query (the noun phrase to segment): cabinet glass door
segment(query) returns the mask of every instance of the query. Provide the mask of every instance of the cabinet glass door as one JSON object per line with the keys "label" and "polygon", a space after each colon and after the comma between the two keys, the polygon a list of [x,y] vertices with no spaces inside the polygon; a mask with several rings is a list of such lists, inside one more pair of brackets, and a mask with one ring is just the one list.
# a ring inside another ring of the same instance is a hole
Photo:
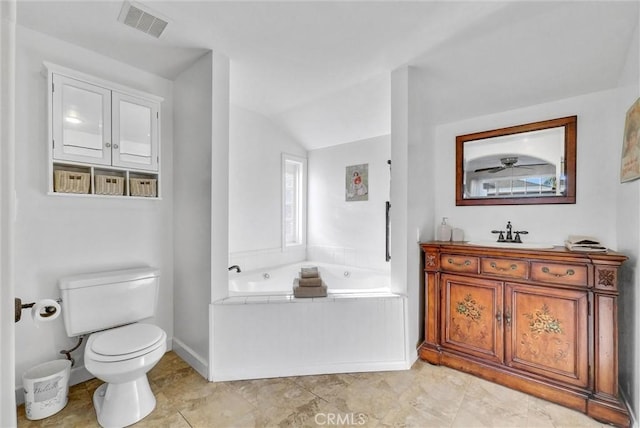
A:
{"label": "cabinet glass door", "polygon": [[504,348],[502,303],[503,295],[503,282],[455,275],[443,274],[441,278],[442,290],[442,346],[480,357],[487,360],[502,362]]}
{"label": "cabinet glass door", "polygon": [[157,141],[158,123],[158,105],[150,102],[114,92],[113,97],[113,165],[131,168],[156,171],[158,167],[158,145]]}
{"label": "cabinet glass door", "polygon": [[104,88],[67,77],[54,74],[52,117],[53,125],[53,155],[54,159],[66,160],[107,165],[111,164],[111,126],[110,91]]}
{"label": "cabinet glass door", "polygon": [[549,378],[583,387],[588,386],[588,299],[586,291],[540,287],[518,284],[507,283],[505,297],[505,313],[510,314],[510,321],[506,326],[506,362],[509,366],[542,375]]}

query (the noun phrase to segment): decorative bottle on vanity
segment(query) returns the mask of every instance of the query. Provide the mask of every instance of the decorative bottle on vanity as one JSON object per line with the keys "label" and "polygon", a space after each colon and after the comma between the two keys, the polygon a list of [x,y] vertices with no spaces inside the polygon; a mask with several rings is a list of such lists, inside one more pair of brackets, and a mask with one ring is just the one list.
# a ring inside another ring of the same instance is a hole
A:
{"label": "decorative bottle on vanity", "polygon": [[438,230],[438,240],[441,241],[450,241],[451,239],[452,230],[451,226],[447,223],[447,218],[443,216],[442,222],[439,227]]}

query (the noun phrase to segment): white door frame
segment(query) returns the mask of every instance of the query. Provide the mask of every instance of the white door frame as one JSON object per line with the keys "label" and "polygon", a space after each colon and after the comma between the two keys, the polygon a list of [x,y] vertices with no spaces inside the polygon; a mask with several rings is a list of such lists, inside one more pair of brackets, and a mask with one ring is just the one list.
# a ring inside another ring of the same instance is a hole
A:
{"label": "white door frame", "polygon": [[15,76],[16,0],[1,0],[0,5],[0,155],[0,300],[1,304],[0,309],[0,427],[13,427],[17,426],[16,415],[15,384],[15,341],[14,308],[11,301],[14,297],[13,266],[12,258],[14,243],[13,226],[15,218],[14,154],[15,140]]}

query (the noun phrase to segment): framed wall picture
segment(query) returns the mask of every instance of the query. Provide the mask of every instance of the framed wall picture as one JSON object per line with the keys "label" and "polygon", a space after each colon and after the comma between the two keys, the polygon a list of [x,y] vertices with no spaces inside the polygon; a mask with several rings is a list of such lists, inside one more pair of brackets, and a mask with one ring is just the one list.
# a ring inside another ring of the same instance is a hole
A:
{"label": "framed wall picture", "polygon": [[640,97],[628,110],[626,116],[621,161],[620,182],[626,182],[640,178]]}
{"label": "framed wall picture", "polygon": [[347,202],[352,201],[367,201],[369,188],[368,177],[368,164],[362,164],[358,165],[346,166],[345,183],[345,199]]}

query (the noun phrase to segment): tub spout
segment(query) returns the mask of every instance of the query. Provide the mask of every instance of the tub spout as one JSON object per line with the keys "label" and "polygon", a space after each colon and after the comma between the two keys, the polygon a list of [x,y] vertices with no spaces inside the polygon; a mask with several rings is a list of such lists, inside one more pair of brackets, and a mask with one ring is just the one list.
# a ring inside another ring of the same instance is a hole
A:
{"label": "tub spout", "polygon": [[241,271],[240,267],[237,265],[233,265],[228,268],[229,271],[234,270],[236,270],[237,273],[240,273]]}

